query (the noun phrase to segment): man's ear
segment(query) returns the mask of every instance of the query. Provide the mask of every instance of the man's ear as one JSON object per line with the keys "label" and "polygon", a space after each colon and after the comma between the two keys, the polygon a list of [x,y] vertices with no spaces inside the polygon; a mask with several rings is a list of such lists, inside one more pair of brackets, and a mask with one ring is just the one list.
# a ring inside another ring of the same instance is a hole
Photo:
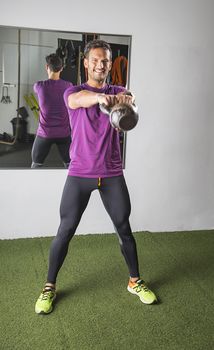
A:
{"label": "man's ear", "polygon": [[88,59],[84,58],[84,66],[87,70],[88,68]]}

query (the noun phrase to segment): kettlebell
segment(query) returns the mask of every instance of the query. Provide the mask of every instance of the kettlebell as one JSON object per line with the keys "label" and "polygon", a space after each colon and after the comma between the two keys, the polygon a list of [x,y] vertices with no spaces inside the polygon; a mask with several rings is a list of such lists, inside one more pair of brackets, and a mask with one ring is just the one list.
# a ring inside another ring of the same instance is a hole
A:
{"label": "kettlebell", "polygon": [[134,128],[137,124],[139,117],[137,110],[138,110],[137,106],[133,104],[132,105],[125,103],[120,103],[116,104],[112,107],[107,106],[104,104],[100,104],[100,110],[104,113],[109,115],[110,122],[113,127],[123,131],[128,131]]}

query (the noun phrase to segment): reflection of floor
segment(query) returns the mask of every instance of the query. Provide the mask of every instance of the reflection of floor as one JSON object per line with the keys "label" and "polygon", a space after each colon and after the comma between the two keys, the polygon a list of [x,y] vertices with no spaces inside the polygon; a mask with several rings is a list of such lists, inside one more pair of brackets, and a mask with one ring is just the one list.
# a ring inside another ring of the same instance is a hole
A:
{"label": "reflection of floor", "polygon": [[[5,145],[0,143],[0,168],[30,168],[31,162],[31,155],[32,143],[27,143],[19,142],[19,141],[14,145]],[[53,145],[50,151],[48,156],[45,161],[44,168],[63,168],[63,165],[55,145]]]}

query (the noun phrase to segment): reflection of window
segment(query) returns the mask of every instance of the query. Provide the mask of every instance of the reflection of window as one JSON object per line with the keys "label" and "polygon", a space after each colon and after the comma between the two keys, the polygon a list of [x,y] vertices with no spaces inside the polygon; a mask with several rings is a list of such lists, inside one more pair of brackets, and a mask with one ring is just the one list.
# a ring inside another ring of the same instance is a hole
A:
{"label": "reflection of window", "polygon": [[[49,54],[53,52],[54,48],[54,47],[31,44],[30,43],[28,44],[21,44],[20,47],[21,52],[20,53],[21,58],[20,67],[21,73],[20,80],[20,84],[22,84],[33,85],[36,81],[40,80],[44,80],[48,78],[47,77],[44,67],[45,63],[45,57]],[[33,69],[29,69],[29,67],[33,67]]]}
{"label": "reflection of window", "polygon": [[18,44],[13,44],[7,43],[3,45],[2,54],[2,60],[3,80],[3,84],[10,85],[17,85],[18,81],[18,63],[17,65],[18,59]]}

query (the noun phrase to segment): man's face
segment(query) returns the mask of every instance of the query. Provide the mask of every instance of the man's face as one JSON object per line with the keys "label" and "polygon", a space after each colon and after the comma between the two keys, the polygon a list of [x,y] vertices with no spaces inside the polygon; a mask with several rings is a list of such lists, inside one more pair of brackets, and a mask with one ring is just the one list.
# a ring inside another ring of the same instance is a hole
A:
{"label": "man's face", "polygon": [[110,52],[101,48],[90,49],[88,57],[84,59],[84,65],[85,67],[88,71],[88,78],[93,80],[97,82],[104,82],[107,77],[112,65],[110,54]]}

